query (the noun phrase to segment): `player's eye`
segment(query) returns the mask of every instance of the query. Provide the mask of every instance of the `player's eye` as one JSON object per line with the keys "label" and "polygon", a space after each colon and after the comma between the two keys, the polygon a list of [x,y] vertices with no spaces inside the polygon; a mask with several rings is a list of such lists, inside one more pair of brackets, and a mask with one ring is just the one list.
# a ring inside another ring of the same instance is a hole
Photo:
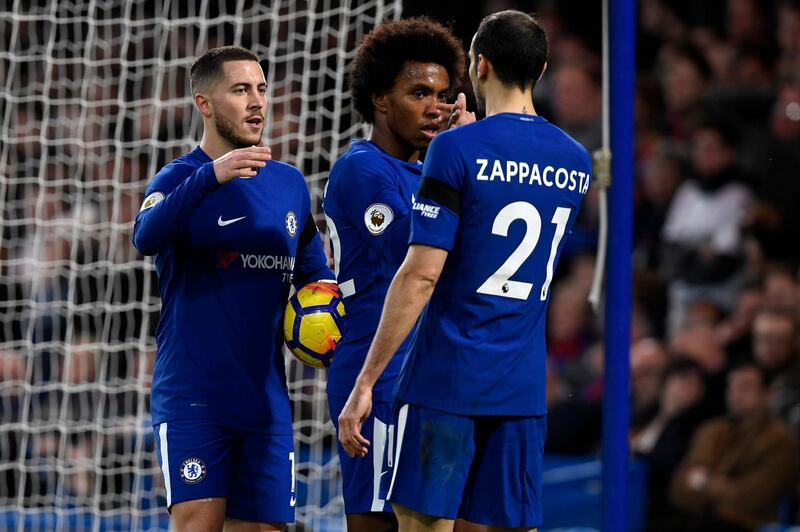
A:
{"label": "player's eye", "polygon": [[263,95],[267,93],[266,87],[260,87],[258,90],[259,94]]}
{"label": "player's eye", "polygon": [[425,96],[425,92],[421,90],[418,90],[414,92],[414,96],[418,99],[423,99]]}
{"label": "player's eye", "polygon": [[243,87],[239,87],[235,89],[234,92],[238,94],[244,94],[246,91],[247,90]]}
{"label": "player's eye", "polygon": [[446,93],[441,93],[438,95],[438,99],[443,102],[446,102],[447,97]]}

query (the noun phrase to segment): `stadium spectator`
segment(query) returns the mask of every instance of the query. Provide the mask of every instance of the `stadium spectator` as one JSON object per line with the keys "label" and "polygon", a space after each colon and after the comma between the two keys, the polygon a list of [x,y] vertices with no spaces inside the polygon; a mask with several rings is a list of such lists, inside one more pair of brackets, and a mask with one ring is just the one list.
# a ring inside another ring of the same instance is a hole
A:
{"label": "stadium spectator", "polygon": [[673,333],[682,325],[689,306],[699,299],[707,299],[725,311],[731,310],[743,281],[744,258],[742,228],[744,216],[751,202],[751,194],[736,164],[736,137],[730,126],[709,122],[696,130],[693,136],[692,161],[692,176],[678,188],[669,209],[662,233],[665,248],[662,253],[664,270],[669,282],[670,305],[667,330]]}
{"label": "stadium spectator", "polygon": [[726,396],[728,416],[708,421],[699,427],[688,452],[671,481],[670,491],[674,504],[687,514],[681,531],[740,531],[751,530],[776,520],[781,499],[792,491],[798,478],[798,443],[781,421],[770,415],[768,408],[768,383],[765,371],[751,361],[734,368],[729,375]]}
{"label": "stadium spectator", "polygon": [[675,509],[668,499],[668,490],[670,479],[688,449],[693,433],[698,425],[707,418],[707,411],[705,407],[705,388],[703,372],[697,363],[689,359],[677,358],[668,365],[664,372],[655,414],[637,431],[632,433],[631,449],[635,456],[643,458],[648,466],[648,499],[645,529],[649,532],[670,532],[676,529],[674,519]]}

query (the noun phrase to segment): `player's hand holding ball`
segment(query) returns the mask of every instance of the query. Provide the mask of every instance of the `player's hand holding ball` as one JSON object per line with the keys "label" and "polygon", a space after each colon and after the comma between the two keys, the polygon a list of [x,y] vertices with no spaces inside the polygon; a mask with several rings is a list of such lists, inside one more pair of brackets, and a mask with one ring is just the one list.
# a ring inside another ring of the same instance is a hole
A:
{"label": "player's hand holding ball", "polygon": [[271,149],[267,147],[256,146],[232,150],[215,160],[214,159],[213,166],[217,180],[220,184],[224,184],[236,178],[247,178],[254,177],[260,168],[266,167],[266,162],[271,159]]}

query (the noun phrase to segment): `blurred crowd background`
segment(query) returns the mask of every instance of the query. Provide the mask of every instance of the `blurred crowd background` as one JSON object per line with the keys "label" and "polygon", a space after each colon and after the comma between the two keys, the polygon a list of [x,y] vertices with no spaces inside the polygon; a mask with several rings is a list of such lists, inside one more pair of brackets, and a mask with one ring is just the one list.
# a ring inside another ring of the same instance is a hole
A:
{"label": "blurred crowd background", "polygon": [[[318,205],[326,170],[360,130],[338,75],[369,23],[344,31],[347,17],[332,18],[330,32],[286,14],[287,24],[273,28],[266,17],[251,16],[245,29],[222,20],[198,35],[197,24],[124,27],[123,21],[195,16],[195,9],[147,1],[96,8],[109,22],[90,27],[71,20],[87,15],[81,2],[30,2],[30,12],[50,15],[25,19],[5,10],[0,16],[0,116],[3,122],[0,149],[0,508],[92,502],[97,511],[141,505],[141,493],[160,486],[145,420],[159,298],[153,270],[130,245],[131,229],[148,179],[164,163],[193,146],[200,128],[188,95],[186,77],[193,56],[202,48],[239,41],[269,59],[272,105],[268,135],[275,156],[296,163],[307,175]],[[800,89],[800,0],[639,0],[636,52],[634,286],[631,361],[631,453],[648,465],[647,530],[753,530],[770,523],[798,524],[800,409]],[[599,451],[603,392],[603,317],[592,314],[587,302],[597,245],[598,189],[592,188],[564,253],[549,309],[548,454],[586,456]],[[593,151],[601,146],[601,5],[583,0],[447,2],[404,1],[402,16],[425,14],[451,25],[466,47],[484,14],[511,7],[536,13],[551,39],[549,67],[533,93],[537,111]],[[289,381],[293,392],[318,394],[325,386],[306,370],[294,368]],[[305,46],[313,60],[299,65],[275,55],[312,33]],[[225,2],[204,15],[213,18],[242,9],[261,14],[255,2]],[[327,425],[302,425],[300,439]],[[341,2],[324,2],[325,9],[339,9]],[[460,88],[472,95],[466,79]],[[304,405],[297,415],[312,415]]]}

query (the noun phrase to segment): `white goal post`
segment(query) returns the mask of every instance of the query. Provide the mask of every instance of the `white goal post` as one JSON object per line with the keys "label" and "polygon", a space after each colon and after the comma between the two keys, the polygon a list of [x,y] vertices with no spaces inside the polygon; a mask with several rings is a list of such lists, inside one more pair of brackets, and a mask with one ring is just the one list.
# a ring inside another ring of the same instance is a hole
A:
{"label": "white goal post", "polygon": [[[267,140],[274,157],[299,167],[307,177],[318,222],[321,217],[322,188],[329,167],[354,136],[364,133],[345,87],[346,69],[362,36],[382,20],[400,18],[401,0],[226,0],[8,0],[0,10],[0,530],[153,530],[166,527],[164,489],[154,452],[148,400],[155,346],[154,333],[160,303],[152,261],[139,256],[131,244],[132,227],[147,182],[162,165],[198,144],[202,125],[188,92],[188,75],[193,59],[212,46],[242,44],[263,59],[268,79]],[[341,523],[342,507],[334,433],[326,410],[325,374],[288,359],[287,372],[295,419],[298,491],[297,530],[325,530]]]}

